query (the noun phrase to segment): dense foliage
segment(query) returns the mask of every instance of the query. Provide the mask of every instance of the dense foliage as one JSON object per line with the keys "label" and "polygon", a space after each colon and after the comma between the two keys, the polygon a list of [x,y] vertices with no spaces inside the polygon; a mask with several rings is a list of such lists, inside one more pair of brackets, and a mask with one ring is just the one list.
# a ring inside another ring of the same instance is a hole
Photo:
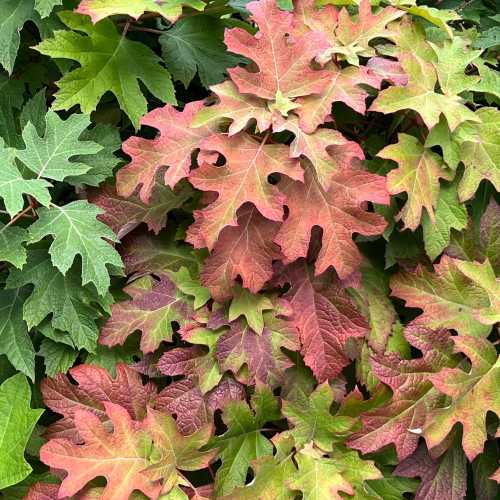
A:
{"label": "dense foliage", "polygon": [[1,0],[0,5],[0,203],[0,491],[6,499],[281,499],[446,500],[498,498],[499,341],[500,301],[500,76],[495,67],[500,47],[500,10],[494,0],[419,2],[412,0],[63,0]]}

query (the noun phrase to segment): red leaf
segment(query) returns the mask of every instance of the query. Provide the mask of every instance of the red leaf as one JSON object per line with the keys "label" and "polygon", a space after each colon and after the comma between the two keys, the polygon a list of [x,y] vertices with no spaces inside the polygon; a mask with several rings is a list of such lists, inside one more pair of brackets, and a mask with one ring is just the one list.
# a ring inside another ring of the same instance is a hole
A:
{"label": "red leaf", "polygon": [[293,309],[293,324],[298,328],[302,345],[301,351],[305,362],[312,370],[319,383],[338,376],[342,369],[349,364],[350,360],[345,353],[345,345],[348,339],[363,337],[368,331],[368,325],[366,320],[357,310],[352,301],[338,281],[329,274],[313,279],[308,272],[305,262],[301,261],[287,268],[284,280],[291,282],[291,289],[284,297],[289,300]]}
{"label": "red leaf", "polygon": [[180,207],[191,196],[192,192],[188,185],[180,186],[174,191],[167,187],[156,184],[153,188],[153,193],[149,204],[145,204],[141,200],[134,196],[123,198],[116,193],[115,187],[111,184],[106,184],[98,189],[88,190],[88,200],[104,210],[104,214],[98,216],[98,219],[107,224],[120,239],[130,232],[141,223],[147,223],[148,229],[157,234],[165,227],[167,220],[167,212]]}
{"label": "red leaf", "polygon": [[405,329],[405,338],[423,353],[423,357],[410,360],[401,359],[395,352],[374,356],[370,359],[374,375],[393,390],[392,400],[380,408],[362,414],[363,428],[350,438],[349,445],[365,453],[376,451],[392,443],[396,448],[398,457],[401,461],[412,454],[416,449],[425,424],[432,419],[432,412],[444,399],[432,386],[429,380],[430,375],[439,371],[441,367],[456,364],[453,354],[453,344],[450,334],[447,330],[433,330],[415,322]]}
{"label": "red leaf", "polygon": [[189,228],[187,240],[197,248],[204,247],[212,249],[223,228],[227,226],[236,226],[236,214],[238,209],[247,202],[253,203],[263,216],[273,221],[281,221],[283,217],[283,206],[286,200],[277,187],[268,182],[268,176],[273,173],[280,173],[298,181],[303,180],[303,172],[297,160],[289,159],[287,146],[275,144],[267,145],[255,141],[246,134],[242,133],[231,137],[216,133],[202,142],[202,150],[220,152],[226,159],[225,166],[216,166],[205,163],[197,169],[192,171],[189,180],[196,188],[206,191],[219,193],[217,199],[202,211],[195,211],[195,223]]}
{"label": "red leaf", "polygon": [[244,287],[255,293],[259,292],[266,282],[272,278],[273,271],[272,266],[273,260],[278,260],[282,256],[279,248],[273,241],[280,227],[279,223],[265,219],[254,206],[248,205],[241,208],[238,212],[238,226],[224,228],[210,256],[206,259],[201,276],[202,284],[209,289],[213,299],[222,302],[232,297],[235,280],[240,276]]}
{"label": "red leaf", "polygon": [[151,439],[139,423],[132,420],[127,410],[115,404],[107,402],[104,406],[113,426],[113,432],[109,433],[95,414],[80,409],[76,410],[74,419],[78,432],[85,444],[77,445],[66,439],[53,439],[41,447],[40,457],[43,462],[51,467],[68,472],[61,484],[58,495],[60,497],[75,495],[91,481],[98,476],[106,477],[107,484],[101,496],[101,500],[108,500],[120,498],[128,499],[134,490],[139,490],[149,498],[156,499],[162,487],[158,481],[152,481],[144,471],[150,464],[149,457],[151,446]]}
{"label": "red leaf", "polygon": [[241,93],[249,93],[268,100],[275,100],[279,93],[286,98],[293,98],[321,92],[327,83],[329,76],[327,71],[311,69],[311,61],[329,46],[326,36],[319,32],[311,32],[301,36],[293,36],[293,15],[278,8],[274,0],[251,1],[245,8],[252,13],[252,18],[259,27],[259,31],[254,37],[244,29],[236,28],[226,31],[225,42],[230,51],[244,56],[252,60],[257,64],[259,71],[253,73],[241,67],[228,69],[231,78]]}
{"label": "red leaf", "polygon": [[60,414],[64,417],[48,427],[47,435],[51,437],[66,437],[75,442],[80,442],[81,439],[76,430],[74,421],[77,410],[84,409],[93,413],[103,422],[109,422],[105,410],[104,403],[108,402],[121,405],[136,421],[144,418],[146,414],[146,406],[153,404],[156,398],[156,387],[150,382],[144,385],[139,374],[127,365],[120,363],[116,365],[116,377],[114,378],[103,368],[92,365],[80,365],[72,368],[69,373],[78,385],[73,384],[66,375],[60,374],[53,378],[45,378],[40,385],[45,405],[55,412]]}
{"label": "red leaf", "polygon": [[352,234],[357,233],[367,236],[381,235],[387,225],[382,216],[366,211],[365,200],[388,205],[389,197],[385,185],[385,178],[367,172],[359,168],[347,168],[334,173],[331,178],[331,187],[327,192],[322,188],[311,168],[306,170],[304,184],[283,179],[278,186],[286,194],[289,215],[283,224],[275,240],[281,248],[288,262],[307,256],[313,226],[320,226],[323,230],[322,245],[316,263],[316,274],[321,274],[330,266],[334,267],[341,279],[346,279],[357,270],[362,261],[362,257],[356,245],[352,240]]}
{"label": "red leaf", "polygon": [[131,157],[133,161],[118,171],[116,184],[118,195],[125,197],[131,196],[138,187],[140,199],[145,203],[149,203],[156,180],[157,173],[164,168],[168,167],[164,175],[164,183],[172,188],[182,179],[188,176],[191,163],[191,156],[194,150],[198,148],[201,140],[211,134],[212,130],[208,127],[191,128],[190,124],[194,116],[203,106],[202,100],[186,104],[182,113],[169,105],[154,110],[145,115],[141,120],[141,124],[157,128],[160,132],[157,138],[151,140],[133,136],[123,143],[123,151]]}
{"label": "red leaf", "polygon": [[130,295],[132,299],[117,303],[112,306],[111,315],[101,331],[99,343],[110,347],[117,345],[123,345],[128,336],[138,330],[142,332],[140,347],[144,353],[154,352],[162,341],[171,341],[173,332],[172,323],[174,321],[182,325],[192,312],[191,306],[185,297],[176,290],[176,286],[166,275],[162,274],[158,282],[149,276],[136,281],[124,288],[125,292]]}

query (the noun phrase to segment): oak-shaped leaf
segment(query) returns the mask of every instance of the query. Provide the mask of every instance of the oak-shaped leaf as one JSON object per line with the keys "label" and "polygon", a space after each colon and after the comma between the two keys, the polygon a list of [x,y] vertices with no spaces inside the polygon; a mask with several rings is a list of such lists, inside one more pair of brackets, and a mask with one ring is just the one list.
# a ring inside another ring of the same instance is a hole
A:
{"label": "oak-shaped leaf", "polygon": [[306,169],[304,183],[286,179],[282,179],[278,186],[285,195],[289,213],[274,241],[279,245],[288,262],[292,262],[301,257],[307,256],[314,226],[320,226],[323,230],[321,249],[316,260],[315,269],[317,275],[321,274],[331,265],[342,279],[346,279],[358,270],[362,257],[351,236],[356,233],[368,236],[381,235],[386,227],[386,223],[383,217],[366,209],[366,202],[370,201],[382,204],[389,204],[389,197],[385,184],[385,178],[365,171],[357,164],[349,168],[343,168],[331,174],[328,192],[322,188],[317,176],[311,168]]}
{"label": "oak-shaped leaf", "polygon": [[327,128],[321,128],[309,134],[302,131],[296,118],[289,117],[287,120],[277,119],[272,129],[277,132],[285,130],[290,131],[296,136],[290,145],[290,157],[295,158],[306,157],[312,165],[316,174],[316,178],[323,189],[327,192],[332,185],[332,180],[338,172],[349,168],[356,159],[360,160],[364,160],[364,154],[361,148],[356,142],[347,140],[341,133],[335,130]]}
{"label": "oak-shaped leaf", "polygon": [[231,52],[242,55],[257,64],[259,71],[253,73],[244,68],[232,68],[227,71],[240,92],[254,95],[270,101],[275,101],[279,111],[285,113],[295,105],[290,101],[294,98],[321,92],[325,87],[329,78],[329,72],[320,69],[316,70],[311,68],[311,61],[330,45],[322,32],[310,32],[300,36],[293,35],[293,15],[278,8],[274,0],[253,1],[246,5],[247,10],[252,13],[252,18],[260,29],[254,37],[242,28],[236,28],[226,31],[225,42]]}
{"label": "oak-shaped leaf", "polygon": [[174,283],[170,280],[166,274],[159,274],[158,280],[149,275],[139,279],[124,288],[124,292],[131,296],[130,300],[116,303],[112,306],[111,315],[101,331],[99,343],[110,347],[117,345],[123,345],[128,336],[138,330],[142,332],[140,347],[144,354],[155,351],[163,341],[171,342],[173,331],[172,322],[176,322],[181,326],[188,320],[192,310],[192,305],[190,300],[178,290]]}
{"label": "oak-shaped leaf", "polygon": [[278,222],[269,220],[263,217],[255,207],[248,204],[237,210],[238,226],[227,226],[222,230],[213,250],[204,263],[201,275],[202,282],[209,290],[214,300],[223,302],[233,296],[237,278],[241,278],[242,286],[253,293],[259,292],[272,277],[273,273],[272,264],[274,260],[279,260],[282,255],[277,244],[273,242],[280,227]]}
{"label": "oak-shaped leaf", "polygon": [[405,360],[395,353],[389,353],[372,356],[370,360],[374,375],[393,390],[392,400],[382,406],[362,413],[363,428],[351,437],[348,445],[366,454],[375,451],[394,443],[399,460],[403,460],[414,452],[417,447],[419,438],[426,423],[433,419],[432,411],[444,400],[429,381],[429,376],[446,366],[455,366],[458,361],[453,355],[453,343],[447,330],[433,330],[415,322],[405,328],[405,338],[423,353],[423,357],[411,360]]}
{"label": "oak-shaped leaf", "polygon": [[152,190],[152,195],[148,204],[143,203],[139,198],[132,196],[125,198],[118,195],[115,188],[112,184],[106,184],[98,189],[88,190],[87,195],[88,200],[102,209],[104,213],[98,216],[99,220],[109,226],[119,239],[122,238],[140,224],[145,223],[156,235],[167,224],[167,213],[180,207],[193,195],[189,185],[185,184],[178,186],[174,190],[157,183]]}
{"label": "oak-shaped leaf", "polygon": [[[0,222],[0,261],[8,262],[18,269],[21,269],[26,262],[27,258],[27,254],[26,249],[23,244],[30,239],[29,238],[28,232],[23,228],[11,225],[10,227]],[[4,173],[5,171],[5,164],[4,166]]]}
{"label": "oak-shaped leaf", "polygon": [[421,483],[415,493],[415,500],[459,500],[465,497],[467,485],[466,458],[461,448],[455,444],[442,455],[435,459],[430,456],[425,444],[421,444],[415,452],[403,461],[399,463],[394,472],[395,475],[406,477],[417,477],[421,478]]}
{"label": "oak-shaped leaf", "polygon": [[456,261],[457,268],[474,283],[483,288],[489,298],[489,305],[474,312],[475,318],[483,324],[488,325],[493,325],[500,321],[500,277],[499,279],[487,258],[483,263],[476,262]]}
{"label": "oak-shaped leaf", "polygon": [[271,125],[273,117],[272,111],[268,108],[265,100],[249,94],[241,94],[235,85],[229,79],[221,83],[211,87],[212,92],[217,96],[217,103],[205,106],[200,109],[194,117],[191,126],[198,128],[204,126],[208,126],[212,128],[218,127],[227,121],[231,121],[227,132],[231,136],[245,129],[250,123],[255,122],[258,131],[262,132],[268,129]]}
{"label": "oak-shaped leaf", "polygon": [[337,43],[334,47],[329,50],[333,53],[339,53],[345,56],[348,62],[355,65],[359,65],[359,57],[367,57],[375,55],[375,49],[370,45],[370,41],[375,38],[383,38],[392,39],[394,32],[386,26],[393,21],[403,16],[404,12],[393,7],[387,7],[382,9],[375,14],[372,13],[371,1],[367,0],[362,0],[359,5],[359,9],[357,18],[353,19],[345,7],[339,13],[337,28],[335,30],[335,35]]}
{"label": "oak-shaped leaf", "polygon": [[406,109],[411,109],[419,113],[427,127],[431,130],[439,121],[441,114],[445,116],[452,131],[465,121],[479,122],[480,120],[475,113],[466,107],[462,98],[456,95],[445,95],[435,92],[437,77],[435,70],[431,63],[413,54],[403,53],[398,58],[405,72],[408,76],[408,84],[404,86],[392,86],[380,92],[378,96],[372,104],[369,110],[385,113],[392,113]]}
{"label": "oak-shaped leaf", "polygon": [[81,257],[81,265],[82,285],[93,283],[100,295],[105,295],[111,282],[107,265],[119,270],[122,266],[122,261],[117,251],[105,240],[116,241],[116,237],[109,227],[96,219],[102,210],[84,200],[78,200],[61,207],[54,205],[49,208],[42,208],[38,210],[38,219],[29,228],[31,242],[37,242],[49,235],[53,235],[53,241],[48,249],[53,265],[65,274],[72,265],[77,255]]}
{"label": "oak-shaped leaf", "polygon": [[126,140],[122,147],[124,152],[131,157],[132,161],[117,172],[117,191],[120,196],[129,197],[139,187],[139,197],[145,203],[149,203],[153,189],[157,181],[157,174],[164,169],[164,183],[172,188],[182,179],[188,176],[192,160],[192,153],[199,147],[201,140],[211,134],[211,129],[205,126],[194,129],[189,126],[195,114],[203,107],[201,100],[186,104],[182,112],[169,105],[153,110],[141,118],[140,123],[158,129],[159,133],[155,139],[150,139],[134,136]]}
{"label": "oak-shaped leaf", "polygon": [[147,102],[140,88],[139,81],[143,83],[153,95],[165,102],[175,104],[174,90],[170,75],[159,63],[161,59],[147,45],[122,37],[111,20],[105,19],[94,26],[89,17],[73,12],[66,11],[59,13],[60,20],[71,30],[55,30],[53,38],[45,38],[36,48],[41,53],[55,58],[75,60],[79,63],[80,67],[66,73],[57,83],[59,88],[52,106],[53,110],[65,110],[79,104],[84,113],[90,113],[95,110],[102,96],[109,91],[115,95],[121,108],[129,117],[136,129],[140,119],[147,111]]}
{"label": "oak-shaped leaf", "polygon": [[26,2],[21,0],[8,0],[1,3],[0,10],[0,65],[6,70],[9,75],[12,74],[14,67],[21,40],[20,32],[27,21],[32,21],[36,18],[33,1]]}
{"label": "oak-shaped leaf", "polygon": [[155,236],[145,231],[135,231],[124,238],[121,247],[121,254],[123,258],[126,275],[143,275],[146,273],[152,273],[165,272],[165,268],[171,271],[176,271],[183,267],[189,270],[191,276],[198,276],[201,264],[205,255],[205,251],[195,250],[191,246],[175,240],[171,230],[167,231]]}
{"label": "oak-shaped leaf", "polygon": [[426,252],[431,260],[435,260],[449,245],[452,230],[463,231],[467,225],[467,210],[465,205],[459,203],[456,179],[454,182],[441,186],[437,203],[434,215],[434,222],[427,213],[423,213],[422,224],[424,241]]}
{"label": "oak-shaped leaf", "polygon": [[252,293],[241,287],[235,287],[235,292],[228,310],[228,320],[233,321],[243,316],[250,327],[259,335],[263,333],[264,324],[263,311],[270,310],[276,308],[270,298],[264,295],[256,293]]}
{"label": "oak-shaped leaf", "polygon": [[30,248],[28,255],[28,261],[22,270],[11,270],[6,283],[6,288],[13,289],[32,284],[33,290],[23,303],[23,318],[26,322],[29,329],[41,324],[44,319],[50,316],[50,321],[53,327],[64,332],[68,332],[70,337],[69,346],[79,349],[83,348],[90,352],[94,352],[99,331],[96,321],[108,307],[110,296],[100,297],[92,286],[82,286],[78,268],[72,268],[64,275],[52,265],[50,257],[45,248]]}
{"label": "oak-shaped leaf", "polygon": [[143,425],[154,442],[154,448],[150,459],[155,462],[147,468],[145,472],[150,478],[161,480],[163,485],[162,492],[169,492],[176,484],[178,480],[177,469],[188,471],[194,471],[205,468],[213,459],[218,450],[200,452],[199,449],[206,445],[212,435],[213,427],[211,423],[205,425],[188,436],[181,435],[177,428],[176,422],[171,415],[149,408]]}
{"label": "oak-shaped leaf", "polygon": [[334,400],[333,393],[327,381],[317,387],[309,396],[300,388],[292,389],[284,401],[282,410],[283,414],[288,420],[292,428],[289,432],[294,439],[295,445],[298,449],[302,448],[311,441],[319,448],[324,451],[332,451],[334,443],[344,440],[352,431],[357,419],[346,416],[333,416],[330,410]]}
{"label": "oak-shaped leaf", "polygon": [[435,221],[434,211],[438,204],[440,188],[439,178],[451,181],[454,176],[454,172],[448,169],[439,155],[424,147],[415,137],[400,133],[398,137],[398,143],[387,146],[376,154],[380,157],[398,162],[399,168],[389,172],[387,176],[387,189],[392,195],[406,192],[409,199],[397,217],[403,220],[406,228],[414,230],[419,226],[424,207],[431,221]]}
{"label": "oak-shaped leaf", "polygon": [[434,271],[431,271],[420,265],[413,271],[402,270],[391,278],[392,295],[405,300],[407,307],[418,308],[423,311],[418,320],[424,322],[431,328],[446,328],[453,329],[464,335],[485,336],[491,331],[491,326],[481,323],[476,317],[476,313],[483,309],[490,307],[490,301],[487,291],[482,287],[463,274],[458,265],[460,261],[447,256],[443,255],[439,263],[434,265]]}
{"label": "oak-shaped leaf", "polygon": [[312,133],[319,126],[326,121],[330,121],[333,102],[342,102],[359,113],[364,114],[366,110],[365,101],[369,94],[361,85],[367,85],[379,89],[383,78],[388,80],[388,76],[382,77],[370,68],[363,66],[358,67],[352,66],[341,68],[333,63],[329,63],[324,67],[329,73],[328,84],[321,93],[300,98],[296,101],[301,106],[293,111],[300,116],[300,128],[307,133]]}
{"label": "oak-shaped leaf", "polygon": [[476,111],[475,115],[479,123],[466,122],[459,127],[456,132],[456,141],[460,144],[459,155],[460,159],[465,165],[465,171],[459,186],[459,197],[462,202],[468,200],[473,197],[478,188],[481,181],[486,180],[490,181],[496,189],[500,191],[500,170],[499,166],[500,160],[500,112],[495,108],[485,107]]}
{"label": "oak-shaped leaf", "polygon": [[58,374],[53,378],[45,378],[40,385],[45,405],[56,413],[63,415],[63,418],[56,421],[47,428],[47,435],[51,438],[67,438],[76,443],[80,443],[82,438],[78,433],[75,423],[76,412],[80,409],[94,414],[108,427],[109,419],[103,404],[107,402],[119,405],[127,411],[134,420],[141,420],[145,418],[147,406],[154,406],[157,394],[156,386],[150,382],[143,384],[140,375],[126,364],[120,363],[116,367],[116,377],[112,377],[106,369],[88,364],[79,365],[70,369],[69,373],[76,384],[71,381],[67,375]]}
{"label": "oak-shaped leaf", "polygon": [[226,162],[222,167],[206,163],[191,172],[189,180],[192,185],[200,190],[219,193],[217,199],[206,208],[195,212],[195,223],[189,227],[187,240],[197,248],[204,247],[212,249],[222,230],[227,226],[235,226],[237,210],[247,202],[253,203],[262,215],[270,220],[281,221],[284,213],[285,196],[273,185],[268,182],[268,176],[273,173],[280,173],[300,183],[303,178],[303,172],[297,160],[288,158],[288,147],[280,144],[267,144],[257,142],[243,133],[231,137],[215,134],[202,141],[201,146],[204,151],[217,152],[225,156]]}
{"label": "oak-shaped leaf", "polygon": [[76,12],[90,16],[94,24],[107,17],[120,14],[129,16],[137,20],[141,16],[147,12],[155,13],[159,14],[172,23],[175,22],[182,13],[183,6],[190,7],[201,12],[205,7],[205,3],[200,0],[172,0],[165,3],[152,0],[82,0],[80,3]]}
{"label": "oak-shaped leaf", "polygon": [[244,386],[229,376],[225,376],[221,381],[219,375],[217,386],[209,385],[210,390],[204,394],[202,392],[204,380],[194,377],[190,377],[175,381],[170,384],[159,393],[155,405],[156,409],[167,412],[176,416],[176,423],[180,432],[185,435],[191,434],[213,421],[213,417],[216,410],[222,410],[229,401],[244,400],[246,396]]}
{"label": "oak-shaped leaf", "polygon": [[96,142],[88,140],[83,141],[79,139],[90,124],[90,117],[82,114],[72,114],[64,121],[53,110],[49,110],[45,117],[44,134],[39,134],[35,126],[29,121],[24,128],[22,134],[25,148],[17,151],[16,156],[28,169],[37,174],[38,178],[46,178],[61,181],[70,176],[74,178],[89,171],[91,167],[80,161],[71,161],[72,157],[83,155],[92,155],[100,152],[104,147]]}
{"label": "oak-shaped leaf", "polygon": [[105,402],[104,407],[114,429],[110,433],[97,416],[87,410],[79,409],[75,411],[74,421],[83,444],[76,444],[65,438],[52,439],[40,448],[40,457],[43,462],[51,467],[66,471],[67,475],[62,482],[58,493],[58,497],[72,496],[76,494],[95,478],[101,476],[106,478],[107,483],[101,497],[103,499],[128,498],[134,490],[139,490],[149,498],[157,498],[162,487],[159,481],[151,479],[145,470],[152,464],[152,438],[142,424],[133,420],[125,408],[113,403]]}
{"label": "oak-shaped leaf", "polygon": [[500,374],[500,362],[494,346],[484,338],[467,335],[453,337],[456,351],[465,354],[471,363],[471,368],[465,371],[462,367],[454,368],[444,368],[438,373],[433,374],[428,378],[437,389],[451,398],[451,403],[446,407],[435,411],[432,420],[427,423],[423,433],[429,448],[439,445],[446,437],[456,423],[461,423],[463,427],[462,447],[468,459],[472,461],[483,449],[486,438],[486,414],[489,410],[500,416],[500,393],[498,387],[498,381]]}
{"label": "oak-shaped leaf", "polygon": [[330,456],[324,456],[323,452],[313,447],[311,442],[294,456],[299,471],[287,481],[288,486],[295,490],[301,490],[304,500],[311,500],[315,498],[331,498],[337,500],[345,498],[341,493],[353,495],[357,492],[358,488],[362,491],[364,480],[377,479],[383,477],[372,461],[361,460],[357,452],[343,448],[336,449]]}
{"label": "oak-shaped leaf", "polygon": [[219,455],[222,461],[222,465],[217,471],[215,485],[215,494],[221,496],[228,495],[237,487],[244,485],[248,469],[252,461],[260,457],[273,454],[273,446],[271,441],[261,433],[265,423],[280,419],[278,403],[270,389],[262,386],[258,386],[251,400],[251,407],[244,401],[229,401],[224,408],[222,417],[227,427],[227,431],[223,434],[215,437],[209,443],[210,447],[219,449]]}
{"label": "oak-shaped leaf", "polygon": [[338,376],[342,369],[350,363],[345,347],[348,339],[363,337],[368,331],[368,324],[366,320],[359,312],[353,302],[338,280],[329,273],[313,278],[304,261],[300,261],[287,269],[283,281],[291,284],[291,288],[284,297],[289,301],[293,311],[291,322],[299,331],[301,346],[301,351],[306,365],[310,367],[319,383]]}
{"label": "oak-shaped leaf", "polygon": [[223,333],[218,340],[216,348],[216,356],[221,370],[228,370],[232,371],[236,379],[245,384],[251,384],[262,383],[274,387],[282,383],[286,377],[285,370],[293,366],[292,361],[283,353],[282,348],[286,348],[290,351],[298,351],[300,347],[297,329],[290,320],[281,317],[272,311],[264,312],[264,328],[261,334],[256,332],[242,319],[231,322],[228,330]]}
{"label": "oak-shaped leaf", "polygon": [[293,500],[296,496],[295,492],[287,486],[287,482],[297,471],[292,459],[293,439],[283,433],[275,435],[271,440],[276,450],[276,455],[265,455],[255,459],[251,463],[251,467],[255,477],[250,484],[236,488],[228,495],[222,498],[225,500],[254,500],[258,498],[261,500]]}

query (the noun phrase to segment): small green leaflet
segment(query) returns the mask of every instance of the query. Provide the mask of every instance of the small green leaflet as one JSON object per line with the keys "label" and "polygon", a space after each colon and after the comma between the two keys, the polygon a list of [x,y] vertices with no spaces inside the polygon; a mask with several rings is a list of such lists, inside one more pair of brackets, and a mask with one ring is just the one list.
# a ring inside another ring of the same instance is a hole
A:
{"label": "small green leaflet", "polygon": [[38,211],[39,219],[30,226],[29,230],[32,243],[38,241],[51,234],[54,238],[49,250],[54,265],[64,274],[70,269],[76,256],[80,254],[82,265],[82,285],[93,282],[100,295],[104,295],[108,290],[110,283],[109,272],[106,265],[122,268],[122,262],[118,253],[104,238],[113,242],[116,241],[116,235],[106,226],[95,218],[103,211],[83,200],[78,200],[61,207],[53,206],[49,209],[44,207]]}
{"label": "small green leaflet", "polygon": [[26,445],[38,420],[44,411],[43,409],[31,409],[30,405],[31,397],[31,391],[26,377],[22,374],[16,374],[2,383],[0,387],[0,427],[1,431],[0,444],[0,490],[21,481],[31,473],[32,468],[23,457]]}

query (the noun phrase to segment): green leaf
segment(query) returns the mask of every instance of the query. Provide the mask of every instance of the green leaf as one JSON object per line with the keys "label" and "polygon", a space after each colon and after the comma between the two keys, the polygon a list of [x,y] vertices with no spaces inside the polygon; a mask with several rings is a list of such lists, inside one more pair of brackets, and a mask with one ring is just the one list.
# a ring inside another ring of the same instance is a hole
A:
{"label": "green leaf", "polygon": [[0,290],[0,353],[5,354],[10,362],[15,368],[23,373],[33,380],[35,376],[35,353],[28,331],[26,324],[23,318],[22,308],[28,294],[26,289],[17,289],[13,290]]}
{"label": "green leaf", "polygon": [[63,0],[35,0],[35,8],[42,18],[48,17],[51,13],[54,8],[55,7],[63,4]]}
{"label": "green leaf", "polygon": [[456,139],[460,144],[461,161],[466,165],[464,175],[459,186],[459,197],[462,202],[470,199],[475,193],[483,179],[489,180],[496,190],[500,190],[500,111],[491,107],[480,108],[475,114],[481,123],[464,123],[456,132]]}
{"label": "green leaf", "polygon": [[50,205],[51,197],[48,188],[53,186],[49,182],[42,179],[24,179],[17,167],[15,163],[15,158],[16,152],[12,149],[6,149],[0,141],[0,160],[2,167],[2,174],[0,178],[0,198],[3,198],[6,209],[11,218],[24,208],[25,202],[23,194],[29,194],[42,204],[46,206]]}
{"label": "green leaf", "polygon": [[159,38],[162,49],[162,53],[168,69],[176,80],[180,80],[186,89],[195,76],[197,71],[202,84],[206,87],[219,83],[224,79],[226,68],[234,66],[243,61],[242,57],[229,53],[223,42],[225,24],[221,21],[212,17],[199,15],[183,18],[177,22]]}
{"label": "green leaf", "polygon": [[423,214],[422,222],[424,241],[426,252],[431,260],[435,260],[449,244],[451,231],[453,229],[460,231],[466,228],[467,224],[467,208],[459,202],[457,190],[457,181],[446,185],[442,185],[434,216],[436,220],[432,221],[427,213]]}
{"label": "green leaf", "polygon": [[76,176],[87,173],[90,168],[88,165],[70,160],[73,156],[96,154],[104,148],[95,142],[87,141],[79,141],[80,137],[90,124],[90,117],[80,114],[73,114],[66,120],[62,120],[54,111],[49,110],[45,118],[46,125],[43,136],[39,135],[34,125],[29,122],[24,129],[22,135],[26,148],[17,152],[16,156],[24,165],[38,176],[61,181],[68,176]]}
{"label": "green leaf", "polygon": [[193,279],[189,271],[186,267],[182,267],[178,270],[168,272],[168,274],[179,290],[183,293],[194,297],[194,308],[198,309],[207,303],[211,297],[208,289],[201,285],[199,279]]}
{"label": "green leaf", "polygon": [[23,304],[23,317],[30,329],[38,325],[51,314],[51,323],[54,328],[70,334],[72,345],[78,349],[83,348],[90,352],[94,352],[99,331],[95,321],[101,315],[96,307],[100,304],[101,299],[91,286],[83,287],[81,281],[78,270],[72,268],[64,276],[52,265],[50,257],[45,249],[30,250],[28,262],[22,270],[12,270],[7,281],[7,288],[16,288],[29,284],[33,284],[33,291]]}
{"label": "green leaf", "polygon": [[115,95],[121,108],[129,117],[135,128],[139,128],[139,120],[147,112],[147,103],[140,89],[139,79],[150,92],[164,102],[176,104],[173,87],[170,75],[159,63],[161,59],[144,44],[129,40],[118,32],[112,21],[105,19],[93,26],[89,17],[70,12],[63,12],[58,15],[62,22],[74,31],[56,31],[53,38],[44,40],[35,48],[43,54],[56,58],[76,60],[82,66],[67,73],[57,83],[59,87],[52,108],[56,110],[68,109],[79,104],[83,112],[88,114],[95,110],[102,96],[109,91]]}
{"label": "green leaf", "polygon": [[0,427],[1,431],[0,446],[0,489],[13,485],[21,481],[31,473],[32,468],[24,458],[25,447],[38,420],[44,411],[43,409],[30,409],[31,391],[25,375],[17,374],[3,382],[0,388]]}
{"label": "green leaf", "polygon": [[25,22],[32,19],[34,14],[33,9],[34,5],[33,0],[3,0],[0,3],[0,63],[10,75],[12,73],[20,43],[20,32]]}
{"label": "green leaf", "polygon": [[20,227],[10,226],[6,226],[0,222],[0,261],[4,261],[10,263],[19,269],[21,269],[26,262],[27,256],[26,250],[23,245],[29,238],[27,231]]}
{"label": "green leaf", "polygon": [[312,500],[328,498],[342,499],[341,492],[353,495],[364,480],[381,478],[381,474],[371,461],[362,461],[357,452],[343,448],[337,451],[330,457],[324,457],[320,451],[309,445],[295,455],[295,459],[298,466],[298,472],[288,482],[290,487],[302,491],[304,500]]}
{"label": "green leaf", "polygon": [[466,70],[469,65],[479,58],[482,50],[477,50],[473,51],[469,49],[465,38],[455,37],[451,40],[444,41],[442,48],[435,44],[431,44],[437,57],[437,62],[433,64],[435,66],[441,91],[445,94],[451,95],[455,95],[470,89],[479,81],[479,76],[466,75]]}
{"label": "green leaf", "polygon": [[239,317],[244,316],[249,326],[258,334],[262,334],[264,327],[263,311],[275,308],[272,302],[269,298],[259,294],[253,294],[246,289],[241,287],[238,287],[235,292],[229,309],[228,316],[229,321],[233,321]]}
{"label": "green leaf", "polygon": [[308,443],[313,441],[315,445],[325,451],[332,451],[334,442],[346,437],[352,429],[357,420],[346,416],[334,416],[329,412],[333,402],[333,393],[327,381],[315,388],[312,394],[308,395],[299,389],[292,390],[283,403],[283,413],[291,423],[293,428],[290,432],[294,439],[297,448],[302,448]]}
{"label": "green leaf", "polygon": [[53,206],[49,209],[43,208],[38,211],[39,219],[30,226],[29,230],[32,243],[38,241],[49,235],[53,235],[54,240],[50,246],[49,252],[53,263],[64,275],[72,265],[76,256],[80,254],[82,266],[82,285],[93,282],[100,295],[105,295],[111,282],[106,264],[118,268],[122,268],[122,262],[118,253],[104,238],[111,241],[116,241],[115,234],[106,226],[95,218],[103,211],[83,200],[78,200],[61,207]]}
{"label": "green leaf", "polygon": [[121,141],[118,129],[109,125],[99,124],[92,129],[83,131],[80,137],[80,141],[90,141],[98,144],[102,149],[96,154],[81,154],[74,157],[73,161],[86,165],[90,168],[86,173],[75,176],[70,176],[65,179],[66,182],[75,186],[80,186],[84,185],[91,186],[97,186],[113,175],[113,171],[121,160],[114,153],[121,148]]}
{"label": "green leaf", "polygon": [[258,499],[267,500],[293,500],[297,495],[287,485],[288,479],[294,475],[297,471],[292,460],[293,439],[281,433],[275,436],[273,443],[277,451],[276,455],[260,457],[253,461],[251,465],[255,477],[251,483],[242,487],[237,488],[230,494],[222,499],[224,500],[254,500]]}
{"label": "green leaf", "polygon": [[19,110],[23,103],[23,98],[24,86],[19,80],[10,79],[5,76],[0,74],[0,137],[3,138],[8,145],[13,147],[22,145],[20,138],[17,132],[15,117],[15,110]]}
{"label": "green leaf", "polygon": [[273,451],[272,443],[260,433],[265,422],[279,419],[279,411],[277,402],[269,388],[258,388],[252,399],[252,409],[243,401],[229,401],[223,409],[223,419],[228,429],[223,435],[213,438],[209,444],[220,449],[220,454],[222,465],[217,472],[215,487],[216,495],[227,495],[235,488],[244,484],[251,461],[261,456],[272,455]]}
{"label": "green leaf", "polygon": [[44,339],[41,344],[38,355],[44,357],[45,368],[45,372],[49,377],[53,377],[60,373],[66,373],[73,365],[78,355],[78,351],[64,344],[57,343],[49,339]]}

